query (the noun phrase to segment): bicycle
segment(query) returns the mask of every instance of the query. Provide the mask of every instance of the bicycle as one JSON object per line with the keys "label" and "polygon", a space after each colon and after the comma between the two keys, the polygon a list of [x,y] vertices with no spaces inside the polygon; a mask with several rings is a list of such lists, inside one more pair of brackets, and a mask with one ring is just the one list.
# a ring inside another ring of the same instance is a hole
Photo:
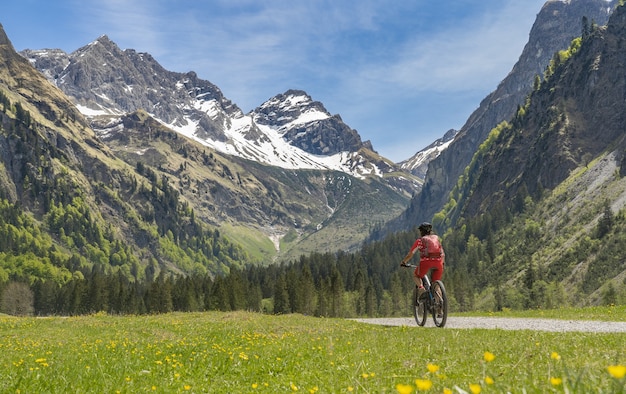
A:
{"label": "bicycle", "polygon": [[[448,310],[448,301],[444,285],[441,280],[436,280],[431,286],[430,271],[421,279],[425,290],[420,296],[418,291],[418,287],[415,286],[412,299],[413,301],[413,312],[416,322],[419,326],[424,326],[426,322],[429,313],[431,313],[436,327],[442,328],[446,325]],[[403,267],[417,268],[417,265],[407,264],[402,264]]]}

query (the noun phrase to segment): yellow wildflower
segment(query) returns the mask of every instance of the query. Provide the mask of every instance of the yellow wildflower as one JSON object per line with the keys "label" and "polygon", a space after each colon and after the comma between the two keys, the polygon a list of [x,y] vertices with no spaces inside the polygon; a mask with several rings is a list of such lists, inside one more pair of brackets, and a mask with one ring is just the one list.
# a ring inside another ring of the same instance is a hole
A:
{"label": "yellow wildflower", "polygon": [[431,373],[435,373],[439,370],[439,366],[431,363],[430,362],[427,366],[428,371]]}
{"label": "yellow wildflower", "polygon": [[609,374],[613,377],[617,379],[621,379],[625,377],[626,375],[626,366],[622,365],[612,365],[607,367]]}
{"label": "yellow wildflower", "polygon": [[489,385],[495,384],[494,383],[494,379],[489,376],[486,376],[484,379],[485,383]]}
{"label": "yellow wildflower", "polygon": [[556,352],[552,352],[550,358],[556,360],[560,360],[561,358],[561,356]]}
{"label": "yellow wildflower", "polygon": [[443,390],[443,394],[453,394],[453,391],[452,390],[448,388],[444,388]]}
{"label": "yellow wildflower", "polygon": [[470,384],[469,387],[471,393],[474,394],[479,394],[481,391],[481,386],[478,384]]}
{"label": "yellow wildflower", "polygon": [[411,394],[413,391],[413,386],[409,385],[401,384],[397,384],[396,386],[396,390],[397,390],[399,394]]}
{"label": "yellow wildflower", "polygon": [[430,380],[424,379],[417,379],[415,382],[416,385],[418,390],[421,391],[425,391],[429,390],[432,386],[433,384]]}
{"label": "yellow wildflower", "polygon": [[550,379],[550,383],[554,386],[558,386],[562,384],[562,379],[557,377],[551,377]]}
{"label": "yellow wildflower", "polygon": [[495,359],[495,355],[492,353],[488,351],[487,350],[484,354],[484,359],[486,362],[490,362],[494,360]]}

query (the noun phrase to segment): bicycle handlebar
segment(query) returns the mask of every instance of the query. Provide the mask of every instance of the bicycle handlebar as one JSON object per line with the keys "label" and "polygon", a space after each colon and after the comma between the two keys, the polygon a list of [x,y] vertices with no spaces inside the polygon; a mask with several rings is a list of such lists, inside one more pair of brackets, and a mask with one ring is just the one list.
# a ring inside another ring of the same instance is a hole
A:
{"label": "bicycle handlebar", "polygon": [[418,265],[410,264],[401,264],[402,267],[409,268],[416,268],[417,266]]}

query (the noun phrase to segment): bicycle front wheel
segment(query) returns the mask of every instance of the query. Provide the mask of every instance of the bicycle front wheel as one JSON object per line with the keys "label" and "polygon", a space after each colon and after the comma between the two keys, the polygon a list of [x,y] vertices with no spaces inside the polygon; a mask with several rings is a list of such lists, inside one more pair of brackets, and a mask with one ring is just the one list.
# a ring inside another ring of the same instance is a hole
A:
{"label": "bicycle front wheel", "polygon": [[437,327],[443,328],[446,324],[448,311],[448,301],[444,285],[439,279],[433,283],[432,289],[432,293],[434,300],[434,307],[432,311],[433,317],[434,322]]}
{"label": "bicycle front wheel", "polygon": [[418,287],[414,287],[413,298],[413,312],[416,322],[420,326],[424,326],[426,322],[428,313],[426,306],[426,299],[419,299]]}

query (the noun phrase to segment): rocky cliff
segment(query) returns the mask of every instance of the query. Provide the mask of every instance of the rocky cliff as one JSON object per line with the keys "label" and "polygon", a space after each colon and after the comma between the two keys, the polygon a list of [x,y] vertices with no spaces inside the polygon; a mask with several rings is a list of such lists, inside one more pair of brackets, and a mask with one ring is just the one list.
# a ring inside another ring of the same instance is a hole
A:
{"label": "rocky cliff", "polygon": [[529,35],[529,40],[513,69],[491,94],[482,100],[479,107],[468,119],[450,146],[429,164],[423,189],[413,200],[408,210],[396,220],[389,225],[388,229],[409,228],[422,221],[431,219],[448,201],[450,191],[456,184],[459,177],[470,162],[479,145],[484,141],[494,127],[502,121],[510,119],[532,89],[536,76],[542,76],[548,64],[556,52],[567,48],[573,39],[581,35],[583,26],[582,21],[584,16],[590,23],[605,25],[616,2],[601,0],[581,0],[561,1],[551,0],[546,2],[538,14]]}

